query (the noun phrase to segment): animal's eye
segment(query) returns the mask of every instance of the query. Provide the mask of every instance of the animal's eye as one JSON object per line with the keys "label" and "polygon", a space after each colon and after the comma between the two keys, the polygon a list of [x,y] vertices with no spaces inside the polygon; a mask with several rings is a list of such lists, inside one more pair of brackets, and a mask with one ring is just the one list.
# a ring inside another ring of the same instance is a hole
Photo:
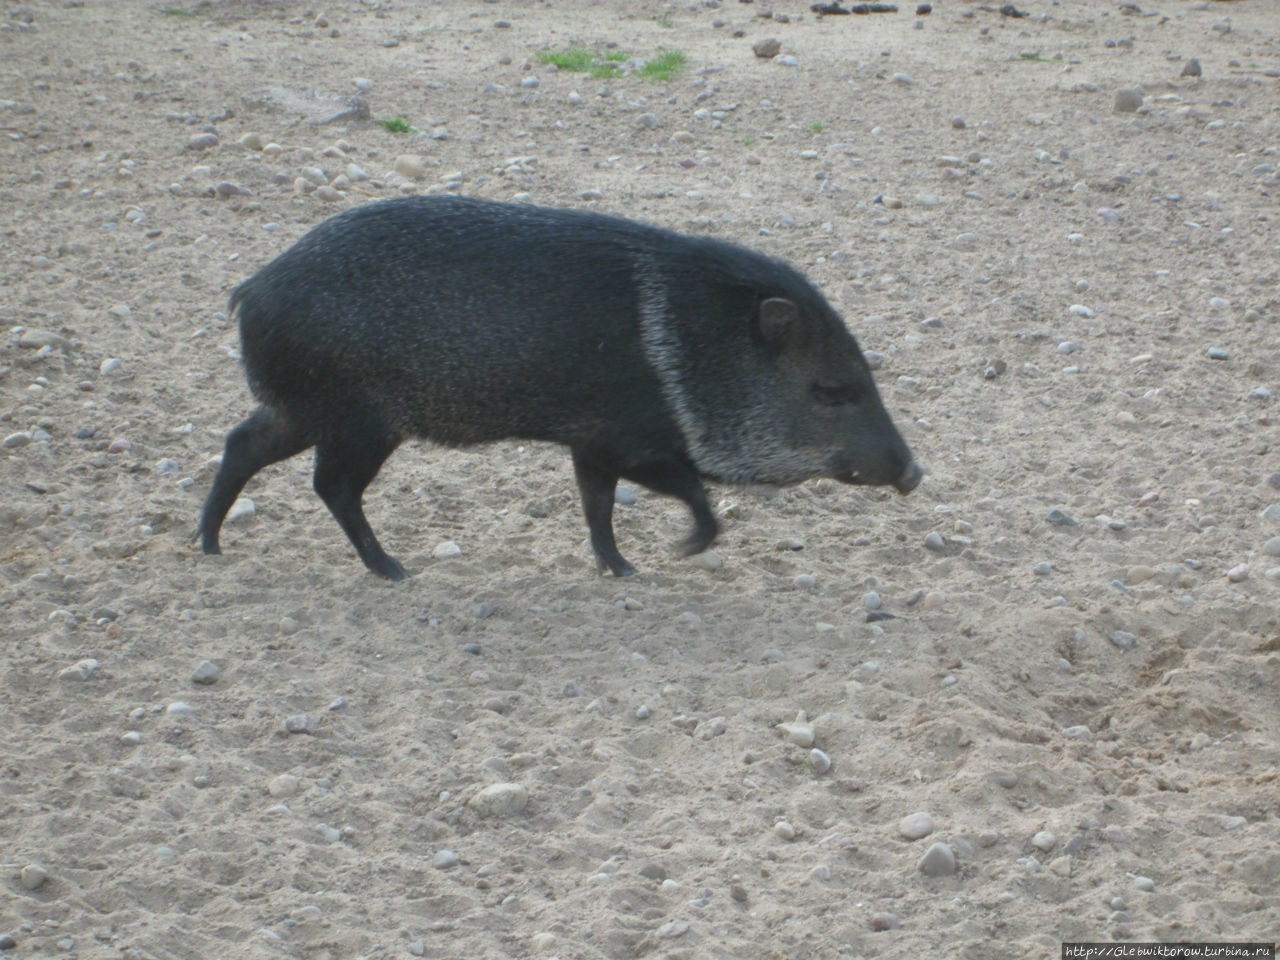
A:
{"label": "animal's eye", "polygon": [[812,388],[815,398],[822,404],[831,407],[856,404],[857,398],[855,389],[850,385],[832,385],[817,383]]}

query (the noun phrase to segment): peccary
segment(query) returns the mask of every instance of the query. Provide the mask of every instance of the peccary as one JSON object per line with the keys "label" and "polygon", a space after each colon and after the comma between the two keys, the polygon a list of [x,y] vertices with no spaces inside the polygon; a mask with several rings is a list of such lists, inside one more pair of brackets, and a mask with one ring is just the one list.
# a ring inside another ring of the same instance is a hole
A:
{"label": "peccary", "polygon": [[383,551],[362,511],[362,493],[395,448],[410,436],[456,447],[513,437],[558,442],[569,448],[597,563],[619,577],[635,572],[616,547],[611,521],[616,483],[622,477],[687,503],[696,527],[683,544],[685,554],[703,551],[719,532],[701,480],[788,485],[822,475],[853,484],[893,485],[905,495],[923,475],[885,409],[857,343],[819,292],[798,272],[777,260],[719,240],[687,236],[596,213],[447,197],[413,197],[371,203],[327,219],[233,292],[229,305],[238,315],[248,384],[261,405],[232,432],[199,524],[204,553],[218,553],[220,524],[248,479],[267,465],[315,446],[314,486],[370,570],[393,581],[409,576],[402,565]]}

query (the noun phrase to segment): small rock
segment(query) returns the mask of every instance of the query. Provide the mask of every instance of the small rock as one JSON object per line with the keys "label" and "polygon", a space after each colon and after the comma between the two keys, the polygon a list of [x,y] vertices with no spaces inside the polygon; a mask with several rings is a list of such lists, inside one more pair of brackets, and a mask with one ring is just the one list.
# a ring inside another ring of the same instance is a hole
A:
{"label": "small rock", "polygon": [[1049,831],[1039,831],[1033,837],[1031,841],[1031,845],[1044,852],[1048,852],[1056,846],[1057,840],[1056,835]]}
{"label": "small rock", "polygon": [[639,864],[636,872],[642,876],[659,883],[667,879],[668,875],[666,868],[659,861],[644,861]]}
{"label": "small rock", "polygon": [[246,517],[253,516],[256,512],[256,504],[250,498],[244,497],[239,497],[232,505],[227,514],[226,521],[228,523],[234,522]]}
{"label": "small rock", "polygon": [[267,789],[270,796],[280,799],[286,798],[296,795],[301,788],[301,782],[298,777],[287,773],[276,775],[268,784]]}
{"label": "small rock", "polygon": [[281,635],[288,636],[295,634],[300,630],[301,626],[298,620],[290,616],[285,616],[280,619],[278,629]]}
{"label": "small rock", "polygon": [[185,149],[189,151],[196,150],[204,150],[209,149],[218,145],[220,141],[216,134],[206,132],[191,137],[188,141]]}
{"label": "small rock", "polygon": [[424,180],[427,176],[427,165],[423,157],[415,155],[398,155],[394,162],[394,171],[402,176],[414,180]]}
{"label": "small rock", "polygon": [[793,583],[796,588],[804,590],[812,590],[816,588],[817,583],[815,577],[809,574],[800,574],[795,577]]}
{"label": "small rock", "polygon": [[1109,636],[1110,642],[1119,649],[1125,651],[1129,651],[1136,648],[1138,639],[1136,635],[1127,631],[1117,630],[1111,632]]}
{"label": "small rock", "polygon": [[28,445],[32,439],[31,433],[26,431],[19,431],[5,437],[3,441],[3,449],[17,449]]}
{"label": "small rock", "polygon": [[1184,66],[1180,74],[1181,77],[1200,77],[1202,74],[1202,69],[1200,61],[1196,58],[1191,58]]}
{"label": "small rock", "polygon": [[455,541],[449,540],[438,545],[432,550],[433,557],[440,559],[454,557],[460,555],[462,551],[459,545]]}
{"label": "small rock", "polygon": [[936,842],[927,850],[918,863],[918,870],[929,877],[937,877],[953,875],[957,872],[957,865],[955,856],[951,847],[947,843]]}
{"label": "small rock", "polygon": [[0,951],[5,951],[13,949],[17,947],[17,940],[10,934],[6,933],[4,934],[0,934]]}
{"label": "small rock", "polygon": [[445,870],[456,866],[461,862],[458,856],[454,851],[447,849],[441,849],[433,858],[432,865],[437,869]]}
{"label": "small rock", "polygon": [[1074,527],[1078,526],[1078,522],[1063,511],[1057,508],[1052,508],[1046,515],[1046,521],[1052,524],[1061,526]]}
{"label": "small rock", "polygon": [[1142,106],[1144,94],[1141,88],[1120,88],[1116,93],[1113,106],[1114,113],[1134,113]]}
{"label": "small rock", "polygon": [[654,113],[646,113],[641,115],[638,119],[639,124],[646,129],[658,129],[661,125],[661,121]]}
{"label": "small rock", "polygon": [[1147,892],[1152,892],[1155,888],[1155,883],[1151,878],[1139,875],[1134,877],[1134,886],[1138,889]]}
{"label": "small rock", "polygon": [[673,920],[662,925],[657,929],[656,934],[660,939],[675,939],[687,933],[689,929],[689,923],[682,920]]}
{"label": "small rock", "polygon": [[709,550],[690,556],[688,562],[693,566],[704,570],[711,571],[721,569],[724,564],[724,559],[717,553]]}
{"label": "small rock", "polygon": [[785,841],[790,841],[795,839],[796,833],[795,829],[790,823],[785,820],[780,820],[775,823],[773,830],[774,834],[779,838]]}
{"label": "small rock", "polygon": [[899,929],[902,924],[901,918],[897,914],[890,912],[881,911],[873,914],[870,919],[870,925],[872,930],[879,931],[885,931]]}
{"label": "small rock", "polygon": [[745,886],[739,882],[731,884],[729,892],[732,899],[736,902],[746,902],[749,895]]}
{"label": "small rock", "polygon": [[899,833],[905,838],[913,841],[925,837],[934,831],[934,823],[930,814],[922,811],[910,814],[901,820],[899,826]]}
{"label": "small rock", "polygon": [[300,713],[287,717],[285,723],[285,728],[288,733],[293,734],[314,734],[315,728],[313,719],[306,713]]}
{"label": "small rock", "polygon": [[1210,347],[1206,349],[1206,354],[1209,358],[1219,360],[1229,360],[1229,355],[1227,351],[1218,347]]}
{"label": "small rock", "polygon": [[716,717],[697,724],[693,734],[696,739],[707,741],[724,734],[727,728],[726,717]]}
{"label": "small rock", "polygon": [[58,672],[59,679],[70,681],[86,681],[99,669],[100,664],[98,660],[91,658],[86,658]]}
{"label": "small rock", "polygon": [[752,46],[752,50],[756,57],[763,59],[772,59],[780,53],[781,47],[780,41],[775,38],[763,38],[755,42]]}
{"label": "small rock", "polygon": [[41,865],[32,863],[23,867],[20,872],[20,881],[23,887],[29,890],[35,890],[42,886],[48,878],[48,873]]}
{"label": "small rock", "polygon": [[775,57],[774,57],[772,62],[781,66],[793,67],[799,65],[799,60],[795,56],[789,55],[780,55]]}
{"label": "small rock", "polygon": [[249,150],[262,151],[266,143],[261,134],[254,132],[249,132],[240,137],[238,142]]}
{"label": "small rock", "polygon": [[321,201],[330,203],[337,202],[344,199],[344,195],[338,190],[331,186],[326,185],[317,188],[314,192],[314,196]]}
{"label": "small rock", "polygon": [[1243,582],[1249,578],[1251,571],[1249,564],[1240,564],[1230,569],[1227,574],[1228,581],[1234,583]]}
{"label": "small rock", "polygon": [[526,807],[529,797],[527,789],[522,785],[515,783],[499,783],[490,785],[479,792],[468,802],[468,806],[477,816],[484,817],[503,816],[521,811]]}
{"label": "small rock", "polygon": [[629,486],[620,484],[616,487],[614,498],[616,503],[620,505],[634,505],[637,501],[637,495],[635,489]]}
{"label": "small rock", "polygon": [[210,685],[218,681],[221,675],[221,668],[211,661],[205,660],[198,664],[191,677],[191,682],[202,685]]}
{"label": "small rock", "polygon": [[924,545],[927,549],[937,552],[942,551],[946,549],[946,541],[940,533],[934,532],[930,532],[924,539]]}
{"label": "small rock", "polygon": [[781,732],[785,738],[801,747],[808,748],[813,746],[816,736],[814,728],[807,723],[799,721],[795,722],[785,722],[777,724],[775,728]]}
{"label": "small rock", "polygon": [[1280,557],[1280,537],[1274,537],[1267,540],[1263,546],[1263,552],[1270,556]]}
{"label": "small rock", "polygon": [[1069,738],[1085,741],[1091,741],[1093,737],[1092,733],[1088,727],[1084,725],[1077,725],[1067,727],[1062,730],[1063,735]]}
{"label": "small rock", "polygon": [[822,775],[829,771],[831,766],[831,761],[828,755],[823,751],[817,748],[814,748],[809,751],[808,760],[810,768],[818,775]]}

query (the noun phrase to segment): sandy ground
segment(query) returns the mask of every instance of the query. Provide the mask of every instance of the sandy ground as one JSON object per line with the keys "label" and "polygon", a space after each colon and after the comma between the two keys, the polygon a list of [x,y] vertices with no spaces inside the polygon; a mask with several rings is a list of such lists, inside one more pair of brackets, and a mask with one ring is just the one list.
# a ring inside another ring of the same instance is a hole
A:
{"label": "sandy ground", "polygon": [[[95,957],[1054,958],[1063,940],[1274,940],[1279,934],[1280,465],[1275,427],[1280,323],[1280,16],[1272,2],[1023,1],[1024,19],[973,3],[937,0],[933,13],[818,18],[802,3],[523,2],[155,3],[74,1],[0,4],[0,693],[0,931],[11,955]],[[725,525],[713,570],[674,557],[687,511],[644,490],[617,514],[620,546],[641,571],[627,581],[595,575],[566,452],[534,443],[455,452],[407,444],[367,493],[371,524],[415,576],[394,586],[369,575],[310,487],[309,455],[267,470],[246,489],[257,511],[225,527],[222,557],[205,557],[188,541],[226,432],[251,410],[226,294],[325,216],[378,197],[445,191],[607,211],[746,244],[794,263],[821,286],[865,348],[885,357],[877,376],[887,405],[930,474],[911,497],[818,481],[783,491],[713,489]],[[688,65],[668,82],[555,71],[537,57],[573,45],[640,58],[683,49]],[[918,867],[935,842],[953,853],[957,872],[929,878]],[[800,712],[831,767],[783,730]],[[755,57],[751,44],[771,36],[792,63]],[[1141,108],[1117,113],[1117,90],[1141,86]],[[901,821],[922,811],[933,830],[909,840]],[[374,122],[397,115],[419,131],[395,134]],[[512,808],[486,809],[494,783]],[[330,183],[294,186],[313,167]]]}

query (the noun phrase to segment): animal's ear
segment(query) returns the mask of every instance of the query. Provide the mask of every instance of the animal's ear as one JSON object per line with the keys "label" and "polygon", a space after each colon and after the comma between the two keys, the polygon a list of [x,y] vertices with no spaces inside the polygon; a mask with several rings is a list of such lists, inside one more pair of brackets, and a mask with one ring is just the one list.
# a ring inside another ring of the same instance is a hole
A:
{"label": "animal's ear", "polygon": [[801,345],[806,338],[806,331],[801,320],[799,308],[793,301],[779,296],[762,300],[757,313],[757,326],[763,342],[773,351],[780,351],[787,346]]}

